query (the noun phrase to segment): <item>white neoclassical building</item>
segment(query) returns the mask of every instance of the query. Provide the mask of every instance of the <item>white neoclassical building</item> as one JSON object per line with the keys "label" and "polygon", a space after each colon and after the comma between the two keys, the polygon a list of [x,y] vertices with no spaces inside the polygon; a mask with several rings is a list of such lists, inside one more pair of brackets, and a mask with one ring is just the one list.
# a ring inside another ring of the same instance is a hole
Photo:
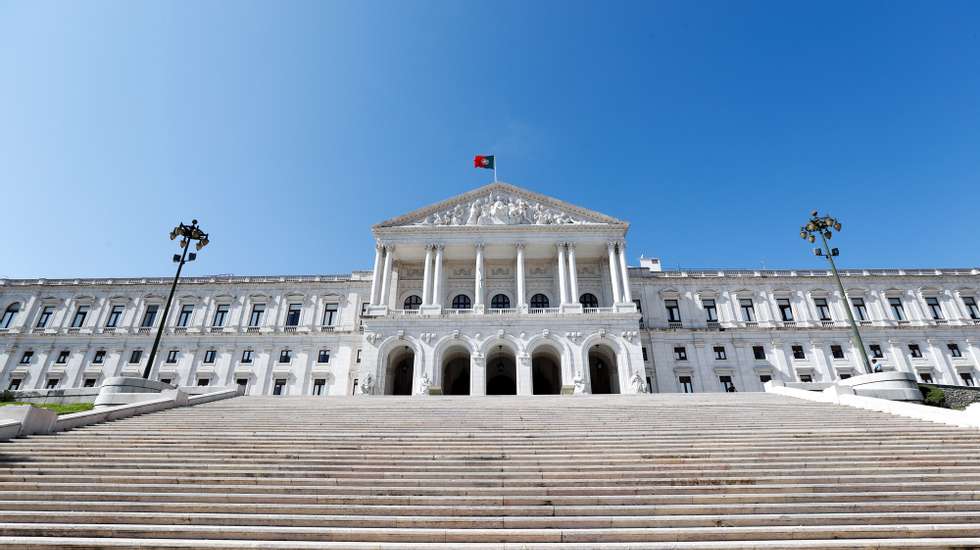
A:
{"label": "white neoclassical building", "polygon": [[[766,380],[828,382],[864,372],[845,323],[847,305],[827,270],[750,270],[664,271],[655,259],[630,268],[626,248],[627,222],[503,183],[494,183],[373,226],[377,244],[373,271],[338,275],[261,277],[225,276],[183,278],[176,294],[151,376],[178,385],[243,385],[249,394],[286,395],[411,394],[538,394],[759,391]],[[108,278],[104,279],[0,279],[0,388],[31,389],[95,386],[105,377],[142,374],[169,288],[169,278]],[[841,272],[853,313],[860,323],[868,354],[887,368],[915,373],[919,380],[973,386],[980,370],[980,268],[955,269],[851,270]]]}

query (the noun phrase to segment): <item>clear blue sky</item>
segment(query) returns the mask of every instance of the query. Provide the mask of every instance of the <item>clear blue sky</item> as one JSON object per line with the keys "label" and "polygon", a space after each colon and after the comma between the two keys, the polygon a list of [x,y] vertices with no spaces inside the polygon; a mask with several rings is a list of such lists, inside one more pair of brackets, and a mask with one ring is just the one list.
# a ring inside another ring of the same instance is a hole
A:
{"label": "clear blue sky", "polygon": [[980,266],[980,2],[524,2],[444,2],[34,2],[0,2],[0,182],[4,235],[0,256],[0,277],[170,275],[170,228],[197,216],[213,241],[187,273],[286,274],[341,273],[372,267],[371,224],[487,183],[490,173],[472,168],[475,153],[496,153],[502,180],[628,220],[631,264],[642,254],[662,257],[667,267],[822,267],[796,233],[810,210],[819,207],[843,220],[841,264],[858,267]]}

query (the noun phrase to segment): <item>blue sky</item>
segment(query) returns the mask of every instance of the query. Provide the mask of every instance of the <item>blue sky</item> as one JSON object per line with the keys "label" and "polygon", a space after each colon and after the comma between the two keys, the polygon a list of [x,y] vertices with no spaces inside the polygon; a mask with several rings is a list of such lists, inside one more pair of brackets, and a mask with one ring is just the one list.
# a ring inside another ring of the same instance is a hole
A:
{"label": "blue sky", "polygon": [[980,199],[980,2],[451,2],[0,2],[0,186],[5,230],[0,255],[0,277],[165,275],[172,272],[170,227],[197,216],[213,241],[186,273],[285,274],[341,273],[372,267],[371,224],[487,183],[490,173],[471,167],[474,153],[496,153],[502,180],[628,220],[631,264],[642,254],[661,257],[667,267],[823,267],[796,234],[811,208],[829,212],[843,220],[841,265],[856,267],[956,267],[980,265],[977,215]]}

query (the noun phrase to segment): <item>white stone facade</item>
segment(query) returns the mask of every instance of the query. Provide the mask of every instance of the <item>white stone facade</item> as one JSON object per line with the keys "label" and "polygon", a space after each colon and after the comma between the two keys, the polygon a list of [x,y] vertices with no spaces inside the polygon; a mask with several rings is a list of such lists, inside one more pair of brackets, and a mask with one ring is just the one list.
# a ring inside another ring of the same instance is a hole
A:
{"label": "white stone facade", "polygon": [[[152,376],[181,385],[246,385],[248,394],[279,395],[557,393],[600,393],[761,391],[764,379],[823,382],[863,372],[846,324],[845,303],[828,271],[662,271],[654,260],[626,268],[626,222],[499,182],[374,226],[377,246],[373,271],[334,276],[274,277],[191,277],[180,280]],[[0,280],[0,387],[25,389],[98,385],[105,377],[142,374],[171,280],[159,279]],[[980,269],[844,271],[842,275],[871,357],[880,351],[882,365],[943,384],[972,384],[980,370]]]}

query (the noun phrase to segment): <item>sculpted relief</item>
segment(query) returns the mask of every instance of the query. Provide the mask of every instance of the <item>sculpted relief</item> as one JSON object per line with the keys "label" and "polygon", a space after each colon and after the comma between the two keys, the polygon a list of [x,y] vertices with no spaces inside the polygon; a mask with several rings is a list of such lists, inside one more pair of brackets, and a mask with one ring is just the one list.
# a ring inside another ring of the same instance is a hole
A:
{"label": "sculpted relief", "polygon": [[521,225],[594,224],[598,223],[581,218],[577,218],[556,209],[545,206],[540,203],[502,193],[495,193],[482,198],[478,198],[469,203],[458,204],[454,207],[428,215],[424,220],[419,221],[414,225],[434,225],[438,226],[449,225],[459,226],[464,225]]}

